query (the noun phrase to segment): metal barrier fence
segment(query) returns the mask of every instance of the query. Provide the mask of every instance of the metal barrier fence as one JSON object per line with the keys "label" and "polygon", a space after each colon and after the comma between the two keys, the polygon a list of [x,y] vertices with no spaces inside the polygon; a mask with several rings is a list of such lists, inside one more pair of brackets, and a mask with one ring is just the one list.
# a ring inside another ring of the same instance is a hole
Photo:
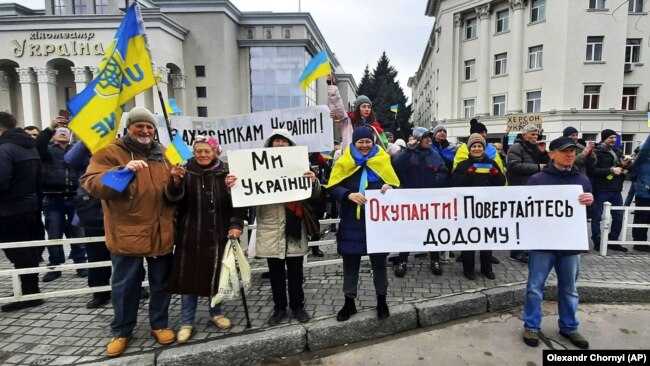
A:
{"label": "metal barrier fence", "polygon": [[[635,211],[650,211],[650,207],[624,206],[612,206],[610,202],[604,202],[601,224],[601,240],[600,253],[603,257],[607,255],[607,245],[650,245],[650,241],[641,241],[627,240],[627,232],[628,228],[650,228],[650,224],[629,224],[629,218],[630,214]],[[610,234],[613,219],[611,212],[614,210],[623,210],[623,218],[621,232],[622,239],[620,240],[613,241],[608,239],[609,232]]]}

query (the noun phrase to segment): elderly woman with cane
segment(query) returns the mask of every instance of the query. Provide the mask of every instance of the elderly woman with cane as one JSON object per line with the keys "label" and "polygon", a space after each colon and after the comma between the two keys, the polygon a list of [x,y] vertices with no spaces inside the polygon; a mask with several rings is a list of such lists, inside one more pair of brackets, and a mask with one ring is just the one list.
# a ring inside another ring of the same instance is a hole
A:
{"label": "elderly woman with cane", "polygon": [[[181,294],[181,327],[177,335],[177,343],[183,343],[188,341],[192,333],[199,296],[210,297],[217,294],[225,246],[229,244],[229,237],[239,238],[243,227],[244,208],[233,208],[231,198],[226,185],[226,177],[229,171],[227,163],[221,161],[219,157],[219,145],[213,137],[197,136],[193,146],[193,156],[184,168],[179,166],[172,168],[172,176],[165,190],[166,197],[173,202],[178,202],[178,209],[176,246],[170,282],[170,292]],[[222,315],[220,304],[209,308],[210,319],[219,329],[228,329],[231,325],[229,319]]]}

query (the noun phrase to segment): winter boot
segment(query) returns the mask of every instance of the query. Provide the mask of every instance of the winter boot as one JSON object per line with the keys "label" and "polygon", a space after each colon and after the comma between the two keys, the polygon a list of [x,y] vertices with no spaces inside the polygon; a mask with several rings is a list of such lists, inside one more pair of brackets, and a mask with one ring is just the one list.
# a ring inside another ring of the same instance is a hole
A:
{"label": "winter boot", "polygon": [[345,303],[342,309],[338,312],[337,317],[337,321],[347,321],[350,317],[352,315],[357,313],[357,311],[355,303],[355,299],[347,296],[345,296]]}
{"label": "winter boot", "polygon": [[386,302],[386,295],[377,295],[377,318],[380,319],[384,319],[389,317],[390,315],[388,306]]}

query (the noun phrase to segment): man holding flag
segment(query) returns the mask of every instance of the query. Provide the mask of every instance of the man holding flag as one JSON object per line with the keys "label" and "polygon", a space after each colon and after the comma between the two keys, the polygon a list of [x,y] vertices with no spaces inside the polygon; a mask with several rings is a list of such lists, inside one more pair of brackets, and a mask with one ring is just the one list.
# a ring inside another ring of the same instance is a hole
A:
{"label": "man holding flag", "polygon": [[175,334],[168,326],[168,308],[171,296],[166,290],[171,272],[175,206],[164,199],[164,190],[170,178],[171,165],[163,153],[162,146],[153,140],[156,128],[153,114],[143,107],[134,107],[129,114],[126,123],[128,134],[93,155],[86,173],[81,179],[82,186],[93,196],[102,199],[107,246],[111,254],[113,267],[112,298],[114,316],[111,326],[113,337],[107,345],[107,355],[112,358],[124,352],[136,325],[143,274],[143,259],[147,259],[150,294],[149,317],[153,336],[160,344],[167,345],[175,341]]}

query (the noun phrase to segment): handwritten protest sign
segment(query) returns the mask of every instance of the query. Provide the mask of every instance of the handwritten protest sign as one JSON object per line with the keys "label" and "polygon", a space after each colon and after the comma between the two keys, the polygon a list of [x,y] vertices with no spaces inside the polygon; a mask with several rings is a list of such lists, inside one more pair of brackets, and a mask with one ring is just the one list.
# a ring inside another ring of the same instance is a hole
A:
{"label": "handwritten protest sign", "polygon": [[541,129],[543,123],[541,114],[511,114],[507,116],[507,127],[509,127],[511,132],[521,132],[526,125],[533,124]]}
{"label": "handwritten protest sign", "polygon": [[[241,149],[262,148],[265,140],[269,137],[272,130],[280,128],[287,129],[297,145],[303,145],[308,147],[309,152],[319,152],[333,149],[333,123],[328,106],[321,105],[319,106],[274,110],[227,117],[213,118],[208,118],[185,116],[169,116],[173,134],[180,133],[183,139],[191,147],[196,136],[203,135],[213,136],[219,143],[224,151],[229,151]],[[157,140],[166,146],[170,139],[165,125],[163,116],[157,115]],[[122,119],[121,127],[122,135],[126,133],[125,124],[127,114],[125,113]]]}
{"label": "handwritten protest sign", "polygon": [[588,250],[588,238],[585,206],[579,204],[578,197],[583,187],[576,185],[556,186],[521,186],[431,189],[399,189],[389,190],[383,195],[377,190],[366,191],[365,213],[368,253],[419,251],[505,250],[529,250],[538,249],[561,250]]}
{"label": "handwritten protest sign", "polygon": [[308,153],[306,146],[295,146],[291,147],[283,147],[229,151],[228,156],[230,172],[238,177],[236,185],[231,189],[233,207],[244,207],[303,200],[311,196],[312,186],[311,180],[302,175],[309,170]]}

